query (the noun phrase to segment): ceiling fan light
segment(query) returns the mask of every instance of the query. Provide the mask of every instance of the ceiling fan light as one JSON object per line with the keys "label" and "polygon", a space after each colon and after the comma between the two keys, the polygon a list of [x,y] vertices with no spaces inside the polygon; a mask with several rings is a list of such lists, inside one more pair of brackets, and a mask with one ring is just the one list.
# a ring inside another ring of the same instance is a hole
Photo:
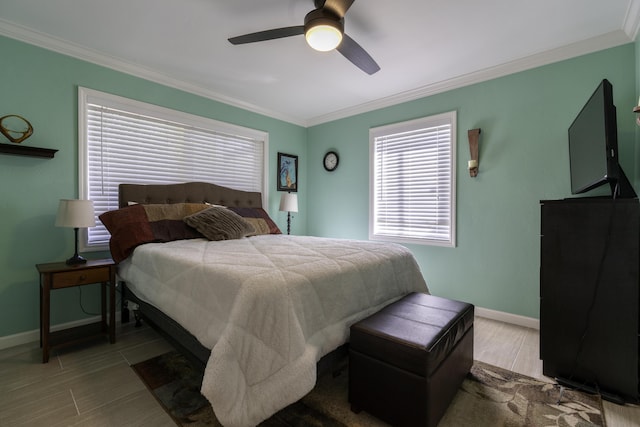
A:
{"label": "ceiling fan light", "polygon": [[334,49],[342,42],[342,32],[334,26],[326,24],[321,24],[310,27],[306,32],[305,36],[307,43],[314,49],[320,51],[329,51]]}

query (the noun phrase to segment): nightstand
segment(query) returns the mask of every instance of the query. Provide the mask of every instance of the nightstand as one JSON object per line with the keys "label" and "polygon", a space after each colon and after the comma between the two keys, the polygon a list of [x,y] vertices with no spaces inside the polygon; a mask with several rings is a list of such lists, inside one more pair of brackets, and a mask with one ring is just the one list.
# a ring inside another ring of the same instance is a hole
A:
{"label": "nightstand", "polygon": [[[40,274],[40,342],[43,353],[43,363],[47,363],[49,359],[49,353],[52,348],[77,342],[81,340],[101,335],[107,335],[111,343],[115,342],[115,283],[116,266],[113,260],[108,259],[90,260],[84,264],[68,265],[64,262],[37,264],[36,268]],[[50,333],[50,291],[58,289],[87,285],[101,282],[101,321],[89,324]],[[107,287],[109,288],[108,307],[109,312],[107,321]]]}

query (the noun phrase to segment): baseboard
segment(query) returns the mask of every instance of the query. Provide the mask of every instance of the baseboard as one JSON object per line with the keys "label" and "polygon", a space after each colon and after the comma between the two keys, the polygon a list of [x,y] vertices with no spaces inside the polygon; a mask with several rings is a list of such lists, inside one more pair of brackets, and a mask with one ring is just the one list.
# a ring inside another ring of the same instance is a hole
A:
{"label": "baseboard", "polygon": [[[3,337],[0,337],[0,350],[35,342],[39,342],[40,338],[40,329],[33,330]],[[54,332],[60,330],[93,323],[101,320],[101,316],[98,316],[51,326],[51,331]],[[120,318],[120,312],[118,311],[115,316],[116,320]]]}
{"label": "baseboard", "polygon": [[475,307],[475,313],[477,316],[485,318],[515,325],[539,330],[540,326],[539,319],[493,310],[480,307]]}
{"label": "baseboard", "polygon": [[[512,324],[520,326],[539,330],[539,320],[537,319],[493,310],[480,307],[475,307],[475,314],[480,317]],[[0,337],[0,350],[20,345],[39,341],[41,332],[37,329],[30,331],[16,334],[4,337]],[[78,321],[70,322],[63,324],[52,326],[50,330],[55,331],[72,327],[79,326],[95,322],[100,320],[100,316],[96,316]],[[120,312],[116,312],[116,319],[120,319]]]}

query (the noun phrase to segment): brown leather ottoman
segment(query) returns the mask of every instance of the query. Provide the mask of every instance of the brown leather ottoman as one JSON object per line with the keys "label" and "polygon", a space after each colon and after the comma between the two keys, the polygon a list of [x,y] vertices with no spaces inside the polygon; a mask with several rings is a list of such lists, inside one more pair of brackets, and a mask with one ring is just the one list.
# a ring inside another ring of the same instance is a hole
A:
{"label": "brown leather ottoman", "polygon": [[365,411],[395,426],[421,426],[436,427],[473,363],[473,334],[474,306],[466,303],[419,293],[412,293],[384,308],[371,316],[352,325],[349,349],[349,401],[354,412]]}

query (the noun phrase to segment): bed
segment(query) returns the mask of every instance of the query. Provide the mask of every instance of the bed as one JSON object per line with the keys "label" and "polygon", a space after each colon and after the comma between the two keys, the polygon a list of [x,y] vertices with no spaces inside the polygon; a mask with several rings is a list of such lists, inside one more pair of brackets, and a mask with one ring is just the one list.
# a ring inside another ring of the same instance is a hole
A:
{"label": "bed", "polygon": [[[207,183],[183,183],[167,185],[121,184],[119,190],[119,210],[100,217],[112,234],[112,242],[122,236],[143,241],[125,249],[112,244],[112,255],[117,254],[118,274],[123,283],[123,299],[139,305],[140,313],[172,340],[174,344],[204,366],[202,393],[210,401],[218,419],[225,426],[254,426],[284,407],[300,399],[314,387],[318,368],[347,344],[350,325],[411,292],[429,292],[413,255],[404,246],[365,241],[283,235],[264,210],[260,193],[239,191]],[[212,212],[233,212],[251,225],[251,231],[237,238],[207,239],[178,219],[186,212],[166,214],[171,209],[187,209],[191,219]],[[165,228],[168,222],[181,230]]]}

